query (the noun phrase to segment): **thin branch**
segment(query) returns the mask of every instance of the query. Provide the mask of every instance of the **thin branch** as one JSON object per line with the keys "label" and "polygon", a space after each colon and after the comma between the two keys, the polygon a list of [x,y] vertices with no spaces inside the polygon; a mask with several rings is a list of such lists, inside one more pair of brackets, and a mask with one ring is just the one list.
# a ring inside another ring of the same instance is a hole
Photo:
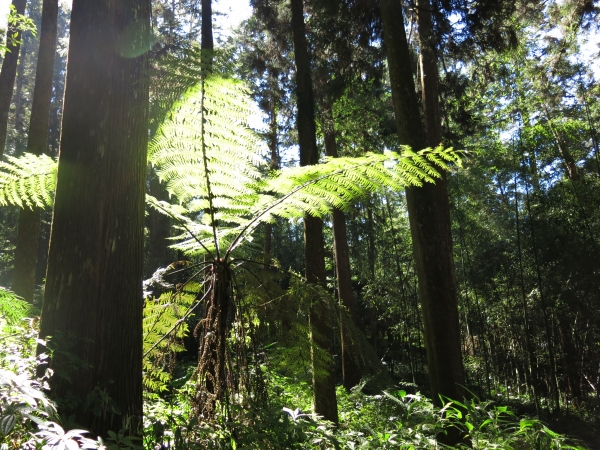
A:
{"label": "thin branch", "polygon": [[155,202],[152,206],[161,210],[167,215],[173,219],[177,220],[180,224],[192,237],[207,253],[211,259],[215,260],[216,259],[210,250],[196,237],[194,233],[192,233],[186,225],[184,221],[178,217],[172,214],[164,208]]}

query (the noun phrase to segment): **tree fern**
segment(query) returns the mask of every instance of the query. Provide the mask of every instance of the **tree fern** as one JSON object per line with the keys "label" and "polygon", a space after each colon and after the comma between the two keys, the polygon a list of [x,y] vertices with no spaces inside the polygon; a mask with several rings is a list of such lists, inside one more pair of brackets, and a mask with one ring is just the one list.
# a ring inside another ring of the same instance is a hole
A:
{"label": "tree fern", "polygon": [[[387,152],[383,155],[371,153],[359,158],[331,158],[318,165],[285,169],[274,173],[266,180],[260,179],[260,164],[263,148],[256,135],[247,128],[247,120],[251,112],[251,102],[247,91],[239,81],[220,77],[212,77],[205,80],[204,90],[200,86],[192,87],[174,107],[169,119],[164,122],[150,147],[149,161],[156,166],[157,173],[179,204],[178,211],[175,215],[170,207],[150,199],[151,205],[179,219],[182,232],[175,247],[189,253],[207,252],[219,246],[227,248],[226,255],[249,237],[258,224],[272,220],[273,216],[288,218],[301,217],[306,214],[322,216],[330,212],[333,207],[344,209],[367,193],[384,189],[399,189],[405,186],[418,186],[425,182],[432,182],[439,177],[439,169],[460,161],[455,151],[441,147],[414,152],[409,147],[402,147],[401,153]],[[208,162],[206,171],[203,162],[203,149]],[[209,198],[208,187],[212,187],[212,199]]]}
{"label": "tree fern", "polygon": [[[149,160],[173,197],[171,203],[149,198],[149,204],[176,219],[181,232],[174,246],[188,254],[204,253],[210,262],[205,277],[210,286],[203,319],[198,324],[200,343],[197,389],[197,413],[210,418],[219,404],[229,404],[247,383],[234,383],[234,372],[247,367],[247,358],[243,356],[248,343],[237,334],[246,327],[242,323],[251,324],[256,313],[242,312],[236,278],[240,264],[233,262],[232,252],[251,237],[259,223],[271,221],[276,216],[286,218],[301,217],[307,214],[323,216],[334,207],[345,208],[360,197],[377,190],[400,188],[432,181],[439,176],[438,169],[443,168],[450,162],[459,162],[456,154],[450,149],[428,149],[416,153],[404,146],[402,153],[370,154],[360,158],[328,159],[316,166],[300,167],[275,172],[265,179],[260,177],[260,142],[246,126],[251,104],[246,91],[238,81],[213,76],[190,89],[174,107],[169,118],[162,124],[150,148]],[[308,338],[309,327],[304,313],[300,313],[286,334],[277,353],[285,360],[308,361],[313,353],[312,375],[317,377],[328,362],[325,353]],[[324,309],[332,318],[340,315],[329,311],[334,303],[317,293],[296,287],[288,293],[294,297],[321,301],[330,306]],[[237,353],[237,370],[230,362],[233,352]]]}

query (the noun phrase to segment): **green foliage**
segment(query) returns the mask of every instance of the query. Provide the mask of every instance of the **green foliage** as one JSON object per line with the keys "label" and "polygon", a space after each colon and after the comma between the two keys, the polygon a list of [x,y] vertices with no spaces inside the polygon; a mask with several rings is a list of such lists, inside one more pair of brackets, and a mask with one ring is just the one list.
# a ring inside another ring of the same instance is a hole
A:
{"label": "green foliage", "polygon": [[12,448],[17,448],[29,439],[28,432],[36,423],[44,423],[55,418],[55,407],[42,390],[43,381],[35,378],[35,367],[37,363],[35,355],[37,331],[34,326],[36,320],[24,318],[30,306],[9,291],[0,287],[0,443],[10,444]]}
{"label": "green foliage", "polygon": [[17,33],[30,32],[35,36],[36,32],[36,28],[32,19],[21,14],[18,14],[14,5],[10,3],[10,12],[8,18],[9,32],[7,36],[7,42],[5,43],[0,42],[0,56],[4,56],[5,52],[10,51],[9,47],[22,44]]}
{"label": "green foliage", "polygon": [[[251,408],[234,407],[235,422],[230,422],[226,415],[219,415],[213,423],[200,422],[194,415],[190,400],[195,396],[195,384],[190,381],[166,400],[159,397],[145,403],[144,447],[150,449],[160,444],[169,449],[196,449],[211,448],[234,449],[341,449],[345,448],[384,449],[423,449],[436,448],[435,437],[445,424],[453,421],[468,430],[474,449],[582,449],[538,420],[517,417],[506,407],[476,400],[467,403],[449,402],[439,411],[421,394],[411,394],[398,389],[371,396],[362,394],[359,387],[348,394],[341,387],[337,393],[340,410],[340,424],[337,428],[305,412],[311,409],[311,394],[309,384],[271,372],[264,365],[260,368],[268,378],[268,400]],[[123,433],[111,432],[106,439],[92,439],[85,430],[68,430],[56,422],[54,406],[41,391],[43,380],[37,380],[34,375],[36,361],[33,356],[37,343],[34,328],[24,328],[12,335],[0,334],[3,345],[0,361],[4,366],[0,370],[0,436],[11,450],[27,445],[39,448],[43,445],[76,448],[135,449],[140,444]]]}
{"label": "green foliage", "polygon": [[11,328],[17,325],[26,317],[28,312],[29,312],[30,306],[27,302],[10,291],[0,287],[0,322],[4,326]]}
{"label": "green foliage", "polygon": [[166,292],[156,298],[149,297],[145,300],[143,320],[143,353],[144,386],[149,396],[153,397],[151,393],[157,393],[166,390],[174,365],[174,354],[186,350],[180,341],[189,333],[188,326],[185,320],[189,314],[191,306],[196,305],[196,292],[199,287],[194,282],[185,286],[186,291]]}
{"label": "green foliage", "polygon": [[30,208],[52,206],[57,170],[56,161],[47,155],[35,155],[27,153],[18,158],[6,155],[5,161],[0,161],[0,206],[13,205]]}
{"label": "green foliage", "polygon": [[[36,372],[38,364],[45,362],[48,354],[42,353],[36,358],[36,351],[41,342],[37,339],[38,331],[36,327],[37,318],[24,318],[22,305],[14,301],[19,299],[11,293],[0,289],[0,298],[13,298],[12,303],[4,302],[3,306],[5,313],[0,319],[0,446],[2,450],[15,449],[110,449],[114,450],[139,448],[134,446],[132,441],[121,433],[108,432],[110,435],[106,441],[91,438],[88,431],[76,429],[68,430],[57,414],[56,405],[47,397],[48,384],[46,375],[38,379]],[[7,326],[7,316],[18,321],[12,322],[11,328]],[[16,311],[7,312],[11,305],[16,305]]]}
{"label": "green foliage", "polygon": [[195,418],[189,402],[194,393],[192,385],[183,386],[169,401],[159,400],[145,405],[145,448],[150,449],[159,444],[168,449],[196,449],[207,448],[230,449],[421,449],[447,448],[436,443],[436,436],[451,423],[467,431],[473,449],[491,449],[522,450],[534,448],[542,450],[561,449],[583,450],[564,436],[552,431],[539,420],[516,417],[508,407],[475,399],[465,404],[448,401],[444,408],[435,408],[429,399],[419,393],[411,394],[398,388],[375,395],[364,395],[358,387],[348,394],[341,386],[337,392],[340,420],[338,428],[306,411],[311,409],[311,391],[308,383],[268,372],[269,401],[259,407],[236,410],[236,420],[230,423],[224,415],[209,424]]}

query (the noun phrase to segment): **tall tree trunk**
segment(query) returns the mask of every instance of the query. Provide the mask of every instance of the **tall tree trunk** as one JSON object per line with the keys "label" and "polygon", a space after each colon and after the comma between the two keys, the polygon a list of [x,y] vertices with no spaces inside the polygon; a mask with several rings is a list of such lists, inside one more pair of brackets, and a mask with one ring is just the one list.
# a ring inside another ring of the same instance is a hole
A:
{"label": "tall tree trunk", "polygon": [[[446,182],[443,178],[435,184],[426,183],[423,187],[406,189],[407,202],[424,324],[428,366],[433,400],[437,405],[441,405],[440,395],[455,399],[463,399],[464,372],[462,361],[456,287],[455,286],[448,196]],[[439,126],[439,113],[431,103],[437,96],[437,90],[433,91],[428,87],[424,106],[429,133],[424,134],[410,61],[410,54],[403,24],[403,11],[399,0],[381,0],[381,7],[384,35],[384,43],[387,53],[393,100],[400,144],[406,144],[417,150],[425,148],[429,142],[439,144],[435,129]],[[428,83],[431,79],[437,84],[435,73],[428,72],[424,78]],[[420,11],[429,11],[430,5]]]}
{"label": "tall tree trunk", "polygon": [[[6,38],[8,44],[0,72],[0,161],[2,158],[6,143],[8,119],[15,80],[20,47],[21,32],[8,26]],[[26,0],[13,0],[12,3],[17,14],[24,14],[26,4]],[[14,39],[9,39],[14,35]]]}
{"label": "tall tree trunk", "polygon": [[[352,288],[350,260],[345,215],[342,211],[336,208],[332,214],[334,247],[334,251],[339,301],[346,308],[350,320],[356,325],[357,307]],[[348,390],[357,385],[360,381],[362,374],[359,366],[355,360],[357,356],[352,354],[352,339],[350,334],[345,328],[342,320],[340,328],[341,333],[343,386]],[[324,106],[323,117],[324,140],[326,153],[328,157],[338,157],[335,126],[333,116],[331,103],[327,102]]]}
{"label": "tall tree trunk", "polygon": [[19,154],[23,151],[22,144],[22,138],[24,133],[23,114],[23,86],[25,78],[25,67],[27,63],[28,55],[28,42],[24,42],[20,49],[20,54],[15,83],[16,85],[14,91],[14,129],[16,133],[15,146],[15,153]]}
{"label": "tall tree trunk", "polygon": [[[43,0],[42,21],[40,33],[40,42],[28,137],[27,152],[39,155],[46,152],[51,101],[57,31],[58,0]],[[38,246],[41,217],[41,212],[38,208],[31,209],[25,208],[20,212],[14,264],[13,291],[28,301],[32,303],[35,284],[35,279],[38,257]]]}
{"label": "tall tree trunk", "polygon": [[[367,215],[367,227],[368,263],[370,280],[375,281],[375,237],[373,215],[373,211],[370,198],[369,197],[365,203],[365,207]],[[379,332],[378,328],[379,310],[377,303],[371,307],[369,312],[370,316],[371,346],[376,354],[378,350],[378,336]]]}
{"label": "tall tree trunk", "polygon": [[205,51],[209,54],[207,60],[203,60],[208,66],[212,65],[212,55],[214,48],[212,22],[212,0],[201,0],[201,12],[202,16],[201,25],[201,49]]}
{"label": "tall tree trunk", "polygon": [[[147,54],[151,6],[149,0],[73,0],[71,29],[58,173],[40,337],[54,337],[54,347],[68,346],[68,356],[56,351],[50,364],[56,375],[50,380],[51,394],[56,399],[72,398],[78,401],[75,411],[77,422],[97,435],[106,436],[109,430],[118,430],[129,423],[133,432],[138,432],[142,414],[142,311],[143,230],[148,116]],[[69,383],[57,375],[70,368],[72,373]],[[58,407],[61,414],[71,414],[64,402]],[[73,356],[82,362],[77,368],[72,368]],[[91,407],[84,407],[86,398],[96,401]],[[94,407],[102,407],[102,414],[94,414]],[[103,401],[103,395],[109,396],[113,402]]]}
{"label": "tall tree trunk", "polygon": [[[318,150],[316,144],[316,130],[314,116],[314,102],[308,48],[303,13],[303,0],[291,0],[292,28],[296,69],[297,124],[300,150],[300,164],[304,166],[318,163]],[[305,274],[308,282],[323,285],[325,281],[324,245],[323,236],[323,223],[320,218],[305,216],[304,220],[305,254]],[[314,412],[337,424],[338,418],[333,365],[329,364],[321,376],[313,370]],[[310,307],[309,316],[312,342],[327,352],[330,356],[332,352],[332,329],[326,306],[316,299]],[[313,354],[313,369],[315,365],[315,358]]]}
{"label": "tall tree trunk", "polygon": [[[270,109],[269,114],[269,132],[268,136],[270,155],[270,170],[276,170],[280,168],[280,161],[278,149],[278,128],[277,117],[280,100],[279,96],[276,92],[279,76],[279,71],[277,68],[271,67],[268,72],[271,83],[269,84],[274,85],[269,104]],[[267,263],[270,263],[272,248],[273,223],[265,223],[265,238],[264,249],[265,259]]]}

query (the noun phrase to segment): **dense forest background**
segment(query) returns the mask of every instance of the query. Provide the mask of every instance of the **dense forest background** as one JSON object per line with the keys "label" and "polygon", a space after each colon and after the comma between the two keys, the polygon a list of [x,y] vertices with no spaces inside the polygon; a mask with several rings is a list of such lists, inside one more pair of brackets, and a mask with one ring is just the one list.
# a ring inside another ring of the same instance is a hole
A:
{"label": "dense forest background", "polygon": [[[83,447],[87,438],[30,422],[32,417],[56,420],[60,429],[86,428],[118,448],[135,448],[144,427],[144,448],[433,448],[443,444],[484,448],[598,448],[600,395],[600,138],[598,1],[526,1],[252,0],[252,15],[230,34],[213,40],[214,7],[209,0],[153,0],[148,15],[151,38],[141,38],[145,58],[137,70],[148,95],[147,107],[126,132],[112,119],[116,136],[138,135],[137,149],[149,135],[149,153],[124,172],[145,168],[146,213],[136,206],[143,230],[122,239],[143,242],[143,249],[128,249],[120,267],[102,281],[115,286],[97,295],[116,298],[108,310],[136,297],[120,297],[122,278],[129,278],[140,301],[143,274],[144,309],[118,320],[90,312],[80,326],[103,329],[103,337],[140,328],[138,366],[122,363],[131,356],[108,345],[105,355],[118,370],[143,372],[144,419],[134,427],[104,416],[141,415],[121,393],[117,374],[92,379],[95,385],[68,390],[94,366],[68,337],[68,324],[44,329],[54,319],[48,305],[62,294],[60,277],[82,265],[49,250],[56,179],[56,208],[61,208],[61,150],[77,146],[69,137],[81,117],[103,101],[100,78],[89,80],[90,99],[80,98],[67,119],[65,89],[67,57],[84,61],[83,51],[69,49],[71,6],[55,1],[55,34],[49,74],[45,136],[32,140],[43,36],[42,11],[50,11],[51,0],[13,1],[38,32],[24,31],[16,48],[10,23],[0,80],[0,103],[8,103],[0,166],[0,277],[1,357],[0,389],[18,384],[6,374],[11,371],[36,394],[57,402],[58,417],[35,396],[31,412],[17,409],[14,395],[0,390],[0,436],[9,449],[70,441]],[[20,319],[42,314],[42,337],[52,336],[58,343],[50,351],[62,365],[35,360],[39,319],[32,319],[23,330]],[[1,90],[9,55],[18,55],[13,87]],[[74,374],[47,385],[39,365]],[[131,95],[127,109],[141,112],[139,96]],[[81,249],[92,240],[90,228],[81,230]],[[450,153],[410,153],[440,145]],[[88,294],[83,278],[74,305]],[[97,191],[79,201],[101,204]],[[38,432],[38,445],[27,443],[29,430]],[[447,237],[444,233],[445,208],[449,210]],[[63,323],[79,322],[75,311]],[[130,262],[139,255],[139,271]],[[382,162],[394,150],[393,161]]]}

